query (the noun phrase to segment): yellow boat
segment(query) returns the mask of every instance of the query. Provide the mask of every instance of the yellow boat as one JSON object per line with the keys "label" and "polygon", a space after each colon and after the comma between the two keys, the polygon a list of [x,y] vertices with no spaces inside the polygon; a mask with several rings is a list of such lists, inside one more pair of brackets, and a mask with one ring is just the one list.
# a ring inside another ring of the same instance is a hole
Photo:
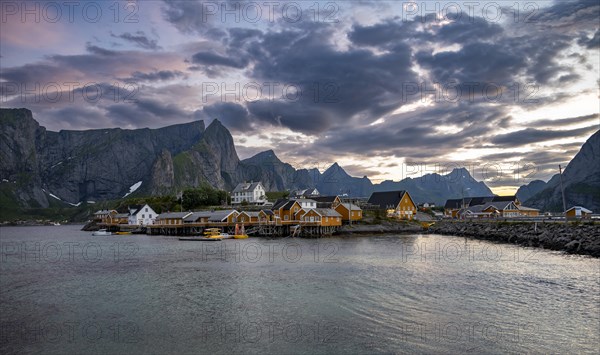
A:
{"label": "yellow boat", "polygon": [[421,225],[423,229],[427,229],[436,223],[434,222],[421,222]]}
{"label": "yellow boat", "polygon": [[133,233],[129,231],[119,231],[115,233],[118,235],[130,235]]}
{"label": "yellow boat", "polygon": [[240,230],[238,224],[236,224],[235,231],[235,233],[233,237],[235,239],[244,239],[248,238],[248,235],[245,234],[245,231],[243,223]]}
{"label": "yellow boat", "polygon": [[218,228],[206,228],[203,233],[205,239],[222,239],[226,238],[227,235],[223,233],[220,232],[222,231]]}

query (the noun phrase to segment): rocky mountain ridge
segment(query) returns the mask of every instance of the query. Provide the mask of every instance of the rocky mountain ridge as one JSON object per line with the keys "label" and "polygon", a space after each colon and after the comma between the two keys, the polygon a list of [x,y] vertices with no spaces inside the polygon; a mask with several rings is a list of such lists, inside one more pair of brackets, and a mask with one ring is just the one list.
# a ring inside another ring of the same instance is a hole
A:
{"label": "rocky mountain ridge", "polygon": [[[117,128],[80,131],[67,130],[52,132],[39,125],[28,109],[0,109],[0,207],[20,206],[24,208],[47,207],[55,198],[74,205],[81,203],[122,198],[136,185],[140,188],[133,194],[142,195],[174,194],[185,188],[207,184],[220,189],[231,190],[237,183],[245,181],[261,181],[268,191],[296,190],[316,187],[324,195],[344,195],[367,198],[373,191],[398,190],[409,190],[416,202],[434,202],[441,205],[449,198],[489,195],[493,192],[482,182],[475,180],[466,169],[455,169],[447,175],[428,174],[418,178],[407,178],[397,182],[388,180],[375,185],[366,177],[352,177],[337,162],[321,173],[318,169],[297,169],[279,159],[273,150],[267,150],[247,159],[239,160],[231,133],[216,119],[206,128],[203,120],[156,129],[125,130]],[[600,174],[598,133],[596,133],[566,169],[564,176],[570,202],[596,208],[598,199],[596,188]],[[547,183],[535,181],[518,191],[534,207],[556,206],[556,182],[554,178]]]}

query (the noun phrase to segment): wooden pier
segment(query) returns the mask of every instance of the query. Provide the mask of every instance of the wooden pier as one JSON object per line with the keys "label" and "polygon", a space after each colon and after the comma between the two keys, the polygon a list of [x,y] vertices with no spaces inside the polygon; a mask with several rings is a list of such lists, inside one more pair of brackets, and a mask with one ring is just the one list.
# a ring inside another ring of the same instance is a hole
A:
{"label": "wooden pier", "polygon": [[[336,232],[341,226],[323,226],[316,222],[294,221],[287,221],[283,222],[252,222],[243,224],[248,234],[255,236],[284,237],[292,236],[297,237],[307,237],[311,238],[329,236]],[[207,223],[156,224],[144,226],[135,226],[124,224],[100,224],[101,228],[105,228],[113,232],[120,231],[139,231],[143,230],[147,235],[188,236],[202,235],[205,229],[210,228],[220,228],[222,232],[232,234],[235,232],[235,224],[242,225],[241,223],[213,222]]]}

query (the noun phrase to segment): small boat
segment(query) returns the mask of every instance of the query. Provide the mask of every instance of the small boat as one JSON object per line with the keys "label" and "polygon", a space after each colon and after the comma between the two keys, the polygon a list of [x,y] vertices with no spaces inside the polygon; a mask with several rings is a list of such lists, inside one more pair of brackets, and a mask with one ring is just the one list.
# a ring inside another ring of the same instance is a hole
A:
{"label": "small boat", "polygon": [[423,229],[425,230],[430,229],[428,228],[435,224],[435,222],[423,221],[421,222],[420,222]]}
{"label": "small boat", "polygon": [[112,233],[106,229],[99,229],[99,230],[92,233],[92,236],[108,236],[112,235]]}
{"label": "small boat", "polygon": [[203,236],[181,237],[177,239],[184,241],[217,241],[222,240],[227,238],[231,238],[228,234],[224,233],[221,233],[220,229],[218,228],[208,228],[204,230]]}
{"label": "small boat", "polygon": [[130,235],[133,233],[130,231],[119,231],[115,233],[118,235]]}
{"label": "small boat", "polygon": [[214,238],[225,239],[229,239],[233,238],[233,236],[227,233],[222,233],[220,229],[218,228],[206,228],[203,233],[205,238]]}
{"label": "small boat", "polygon": [[234,239],[245,239],[249,237],[245,233],[244,225],[242,223],[241,230],[238,225],[237,223],[235,229],[235,233],[233,236]]}

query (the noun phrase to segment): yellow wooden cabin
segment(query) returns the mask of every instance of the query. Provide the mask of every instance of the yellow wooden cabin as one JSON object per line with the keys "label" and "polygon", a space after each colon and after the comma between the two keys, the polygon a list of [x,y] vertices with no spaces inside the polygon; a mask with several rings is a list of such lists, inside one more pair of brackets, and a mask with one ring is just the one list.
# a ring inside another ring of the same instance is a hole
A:
{"label": "yellow wooden cabin", "polygon": [[275,218],[274,212],[271,210],[264,209],[259,212],[259,222],[262,223],[270,223],[274,222]]}
{"label": "yellow wooden cabin", "polygon": [[349,203],[340,203],[334,208],[342,217],[343,222],[358,221],[362,219],[362,212],[361,208],[353,204]]}
{"label": "yellow wooden cabin", "polygon": [[192,214],[192,212],[166,212],[168,213],[163,213],[159,215],[156,219],[155,224],[164,225],[170,226],[183,225],[184,219]]}
{"label": "yellow wooden cabin", "polygon": [[317,208],[334,208],[341,204],[342,202],[339,196],[317,196],[315,197],[311,197],[311,199],[317,202]]}
{"label": "yellow wooden cabin", "polygon": [[316,224],[320,226],[342,226],[342,217],[339,213],[332,209],[318,208],[306,211],[301,218],[300,223],[312,224]]}
{"label": "yellow wooden cabin", "polygon": [[411,220],[415,217],[417,210],[417,206],[408,192],[404,190],[399,190],[395,191],[373,192],[367,203],[375,206],[379,206],[380,209],[385,209],[389,217],[393,217],[401,219],[407,219]]}
{"label": "yellow wooden cabin", "polygon": [[593,212],[592,211],[580,206],[574,206],[572,207],[566,211],[566,218],[570,220],[573,219],[590,219]]}
{"label": "yellow wooden cabin", "polygon": [[273,211],[276,217],[278,217],[283,223],[290,222],[295,220],[295,214],[302,209],[301,205],[297,201],[293,200],[286,200],[281,203],[278,201],[275,205]]}
{"label": "yellow wooden cabin", "polygon": [[260,212],[250,211],[242,211],[237,217],[237,221],[240,223],[258,223],[260,217],[259,216]]}

